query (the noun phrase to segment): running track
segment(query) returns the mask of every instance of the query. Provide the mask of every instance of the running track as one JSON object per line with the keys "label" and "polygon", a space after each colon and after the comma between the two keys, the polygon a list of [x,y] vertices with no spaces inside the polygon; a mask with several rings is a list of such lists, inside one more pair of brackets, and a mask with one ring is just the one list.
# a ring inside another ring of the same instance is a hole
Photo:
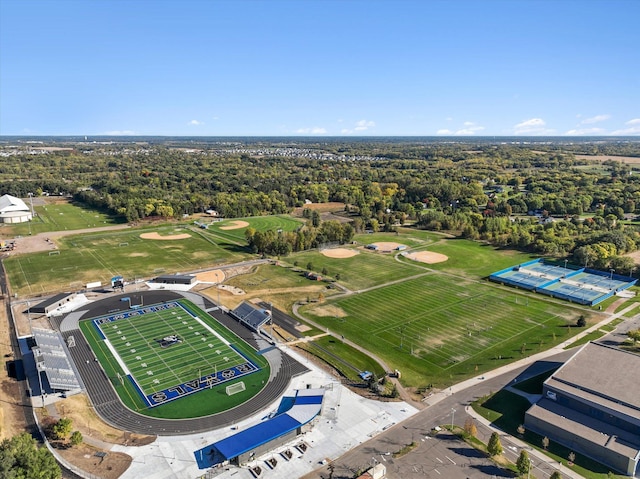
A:
{"label": "running track", "polygon": [[[198,304],[204,302],[203,310],[216,306],[207,299],[190,293],[182,294],[166,291],[146,291],[118,295],[92,303],[78,316],[77,312],[66,316],[58,325],[65,341],[70,336],[75,336],[76,346],[68,349],[84,384],[85,389],[99,416],[108,423],[119,429],[139,434],[172,435],[192,434],[216,429],[236,423],[266,408],[282,396],[287,389],[292,377],[307,372],[307,368],[276,348],[264,354],[271,367],[271,375],[267,384],[260,393],[240,406],[228,411],[204,417],[180,420],[151,418],[137,413],[125,407],[121,402],[107,377],[98,363],[94,361],[94,356],[78,327],[78,320],[106,314],[115,309],[128,309],[128,303],[120,301],[124,297],[131,297],[131,304],[141,304],[141,295],[146,305],[187,297]],[[264,349],[267,343],[221,310],[215,310],[208,313],[256,349]]]}

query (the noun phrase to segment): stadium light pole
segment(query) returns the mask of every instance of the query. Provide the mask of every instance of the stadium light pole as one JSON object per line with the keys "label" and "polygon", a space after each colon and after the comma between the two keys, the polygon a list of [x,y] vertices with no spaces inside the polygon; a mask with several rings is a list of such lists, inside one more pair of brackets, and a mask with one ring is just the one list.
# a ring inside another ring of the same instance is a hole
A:
{"label": "stadium light pole", "polygon": [[565,271],[567,269],[567,265],[568,261],[566,258],[564,261],[564,267]]}
{"label": "stadium light pole", "polygon": [[611,268],[613,269],[610,269],[611,274],[610,279],[611,281],[612,279],[613,274],[615,271],[615,269]]}

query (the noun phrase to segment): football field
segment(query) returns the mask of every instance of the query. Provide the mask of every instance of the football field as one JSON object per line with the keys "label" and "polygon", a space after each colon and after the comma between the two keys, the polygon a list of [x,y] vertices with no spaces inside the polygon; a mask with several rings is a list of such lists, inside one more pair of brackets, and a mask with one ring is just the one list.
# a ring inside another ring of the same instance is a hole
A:
{"label": "football field", "polygon": [[91,319],[91,330],[104,359],[110,363],[108,369],[117,371],[117,378],[121,383],[130,382],[148,407],[160,405],[196,392],[226,383],[230,384],[247,375],[260,370],[255,361],[249,358],[212,326],[199,317],[200,311],[177,301],[147,306],[139,306],[124,312]]}

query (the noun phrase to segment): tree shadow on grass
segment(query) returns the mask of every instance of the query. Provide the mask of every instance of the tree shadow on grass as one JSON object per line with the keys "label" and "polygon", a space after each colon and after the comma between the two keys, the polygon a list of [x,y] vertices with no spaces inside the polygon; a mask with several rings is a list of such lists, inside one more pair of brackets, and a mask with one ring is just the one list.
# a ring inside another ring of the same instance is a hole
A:
{"label": "tree shadow on grass", "polygon": [[524,419],[524,415],[526,411],[531,405],[527,399],[506,390],[500,390],[494,395],[482,404],[483,407],[499,414],[500,416],[492,422],[497,427],[512,434],[516,432],[519,425],[523,423]]}

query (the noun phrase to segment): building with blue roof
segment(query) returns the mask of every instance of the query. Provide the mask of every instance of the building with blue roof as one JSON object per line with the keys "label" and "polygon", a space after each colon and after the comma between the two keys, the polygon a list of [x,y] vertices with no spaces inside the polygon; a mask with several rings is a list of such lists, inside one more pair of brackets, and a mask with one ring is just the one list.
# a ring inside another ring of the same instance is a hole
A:
{"label": "building with blue roof", "polygon": [[218,464],[227,462],[238,465],[244,464],[292,440],[302,432],[302,427],[310,422],[321,412],[324,395],[324,388],[297,390],[294,398],[286,397],[282,399],[281,406],[274,416],[246,429],[197,451],[194,452],[199,468],[204,469]]}

